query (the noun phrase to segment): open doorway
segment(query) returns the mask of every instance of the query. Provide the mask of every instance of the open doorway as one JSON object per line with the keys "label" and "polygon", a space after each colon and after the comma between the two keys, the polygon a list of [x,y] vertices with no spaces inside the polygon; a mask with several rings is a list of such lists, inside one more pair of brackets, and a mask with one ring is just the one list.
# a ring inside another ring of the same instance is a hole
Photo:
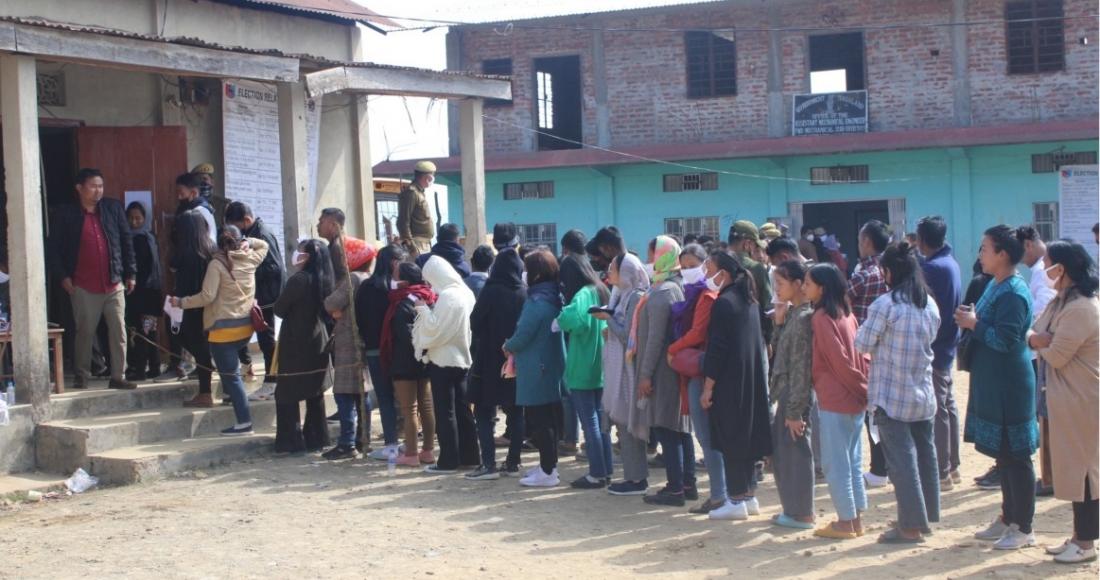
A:
{"label": "open doorway", "polygon": [[889,200],[869,200],[865,201],[806,203],[802,206],[802,224],[814,228],[823,228],[829,235],[835,235],[840,244],[840,252],[846,257],[849,274],[859,261],[858,244],[858,233],[863,224],[873,219],[877,219],[887,224],[891,223]]}
{"label": "open doorway", "polygon": [[580,65],[580,56],[563,56],[539,58],[534,59],[535,83],[536,93],[535,114],[536,126],[539,132],[537,141],[539,150],[556,150],[582,148],[582,115]]}

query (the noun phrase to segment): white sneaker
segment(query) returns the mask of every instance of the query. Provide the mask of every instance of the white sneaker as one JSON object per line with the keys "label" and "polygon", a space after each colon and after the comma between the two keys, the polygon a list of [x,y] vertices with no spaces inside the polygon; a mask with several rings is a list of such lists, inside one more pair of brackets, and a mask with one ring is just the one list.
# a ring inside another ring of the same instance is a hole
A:
{"label": "white sneaker", "polygon": [[987,528],[974,534],[974,537],[979,540],[988,541],[997,541],[1002,537],[1009,528],[1003,521],[1000,516],[997,516]]}
{"label": "white sneaker", "polygon": [[275,390],[275,383],[264,382],[262,386],[248,395],[248,401],[264,401],[273,398]]}
{"label": "white sneaker", "polygon": [[381,461],[388,461],[391,454],[396,455],[401,453],[397,445],[386,445],[372,451],[367,455],[371,459]]}
{"label": "white sneaker", "polygon": [[1071,542],[1067,548],[1053,558],[1055,562],[1067,564],[1083,563],[1097,559],[1097,551],[1095,548],[1089,549],[1084,549]]}
{"label": "white sneaker", "polygon": [[530,477],[541,471],[541,467],[538,465],[536,465],[531,468],[526,470],[523,475],[521,479]]}
{"label": "white sneaker", "polygon": [[744,501],[748,515],[753,516],[760,515],[760,509],[759,502],[755,496],[752,497],[748,498],[747,497]]}
{"label": "white sneaker", "polygon": [[1048,555],[1057,555],[1062,553],[1068,549],[1072,543],[1072,539],[1066,539],[1062,544],[1055,546],[1048,546],[1044,549]]}
{"label": "white sneaker", "polygon": [[1001,550],[1014,550],[1035,545],[1036,541],[1035,537],[1033,533],[1026,534],[1020,531],[1017,524],[1011,524],[1000,539],[995,542],[994,549]]}
{"label": "white sneaker", "polygon": [[523,486],[528,487],[554,487],[560,484],[559,475],[557,469],[554,469],[551,474],[547,474],[539,468],[536,472],[521,479],[519,483]]}
{"label": "white sneaker", "polygon": [[726,503],[722,506],[708,513],[708,518],[712,520],[747,520],[749,515],[748,509],[745,501],[732,501],[727,499]]}
{"label": "white sneaker", "polygon": [[886,486],[890,481],[888,476],[879,476],[869,472],[864,472],[863,476],[865,481],[866,488],[877,488]]}

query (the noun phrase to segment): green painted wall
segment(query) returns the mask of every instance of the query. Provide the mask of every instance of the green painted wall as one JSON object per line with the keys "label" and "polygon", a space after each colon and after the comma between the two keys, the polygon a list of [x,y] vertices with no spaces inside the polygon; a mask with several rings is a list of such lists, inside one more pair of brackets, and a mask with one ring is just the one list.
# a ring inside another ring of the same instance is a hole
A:
{"label": "green painted wall", "polygon": [[[1094,140],[1018,145],[813,156],[686,162],[704,170],[721,171],[718,191],[663,193],[663,174],[693,172],[687,168],[652,163],[603,167],[494,172],[487,174],[486,212],[489,224],[507,220],[522,224],[555,222],[559,236],[572,227],[591,234],[602,225],[614,223],[622,229],[631,248],[642,248],[651,236],[663,232],[665,217],[720,216],[719,232],[723,237],[733,221],[744,218],[758,223],[770,216],[788,215],[788,203],[906,198],[907,230],[912,230],[920,216],[942,214],[949,223],[949,239],[966,271],[974,259],[982,230],[997,223],[1024,224],[1033,221],[1033,202],[1058,201],[1058,173],[1032,174],[1031,154],[1050,152],[1064,147],[1066,151],[1098,150]],[[871,183],[821,186],[809,184],[810,167],[869,164]],[[554,180],[555,198],[543,200],[503,201],[503,187],[505,182]],[[451,215],[461,219],[462,188],[456,183],[449,188]]]}

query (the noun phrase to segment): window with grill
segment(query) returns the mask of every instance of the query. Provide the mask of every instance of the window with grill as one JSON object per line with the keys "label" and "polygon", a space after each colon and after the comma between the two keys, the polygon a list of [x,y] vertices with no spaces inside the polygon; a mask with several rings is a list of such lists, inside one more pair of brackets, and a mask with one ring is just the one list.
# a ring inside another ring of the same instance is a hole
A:
{"label": "window with grill", "polygon": [[504,183],[504,200],[508,201],[517,200],[544,199],[550,199],[554,197],[554,181],[538,181],[534,182]]}
{"label": "window with grill", "polygon": [[[482,73],[488,75],[506,76],[510,77],[513,73],[513,64],[511,58],[502,58],[498,59],[489,59],[482,61]],[[483,106],[511,106],[513,101],[502,99],[486,99]]]}
{"label": "window with grill", "polygon": [[821,185],[855,183],[867,183],[869,180],[869,165],[855,165],[852,166],[815,167],[811,168],[811,185]]}
{"label": "window with grill", "polygon": [[682,241],[686,235],[692,234],[696,236],[709,236],[714,239],[718,238],[719,217],[715,216],[706,216],[704,217],[694,217],[666,218],[664,221],[666,234],[675,235]]}
{"label": "window with grill", "polygon": [[1050,173],[1058,171],[1061,166],[1068,165],[1090,165],[1097,164],[1097,153],[1094,151],[1084,151],[1080,152],[1058,152],[1032,155],[1032,173]]}
{"label": "window with grill", "polygon": [[710,32],[694,31],[685,33],[685,44],[687,75],[687,97],[692,98],[701,98],[736,95],[736,47],[732,31],[722,32]]}
{"label": "window with grill", "polygon": [[539,224],[523,224],[517,225],[518,235],[521,244],[528,247],[547,246],[556,256],[557,252],[557,242],[556,223],[541,223]]}
{"label": "window with grill", "polygon": [[1007,74],[1032,74],[1063,70],[1065,66],[1064,12],[1062,0],[1013,0],[1005,3],[1007,58]]}
{"label": "window with grill", "polygon": [[663,192],[699,191],[704,190],[718,190],[718,173],[690,173],[688,174],[666,174],[663,179],[664,183],[663,188]]}
{"label": "window with grill", "polygon": [[1034,217],[1033,222],[1034,227],[1044,242],[1050,242],[1058,238],[1058,202],[1041,202],[1033,204]]}

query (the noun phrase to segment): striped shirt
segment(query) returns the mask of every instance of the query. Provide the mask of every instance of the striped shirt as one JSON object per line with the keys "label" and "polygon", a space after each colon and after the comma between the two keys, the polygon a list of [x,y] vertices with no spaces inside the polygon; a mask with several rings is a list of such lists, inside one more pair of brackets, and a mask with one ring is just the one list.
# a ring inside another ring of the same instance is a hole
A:
{"label": "striped shirt", "polygon": [[882,408],[891,419],[904,422],[931,420],[936,414],[936,401],[932,380],[932,363],[934,356],[931,346],[940,326],[939,308],[930,294],[924,310],[907,303],[895,302],[890,293],[878,297],[870,306],[866,322],[859,329],[855,342],[857,350],[872,355],[868,384],[868,410]]}

